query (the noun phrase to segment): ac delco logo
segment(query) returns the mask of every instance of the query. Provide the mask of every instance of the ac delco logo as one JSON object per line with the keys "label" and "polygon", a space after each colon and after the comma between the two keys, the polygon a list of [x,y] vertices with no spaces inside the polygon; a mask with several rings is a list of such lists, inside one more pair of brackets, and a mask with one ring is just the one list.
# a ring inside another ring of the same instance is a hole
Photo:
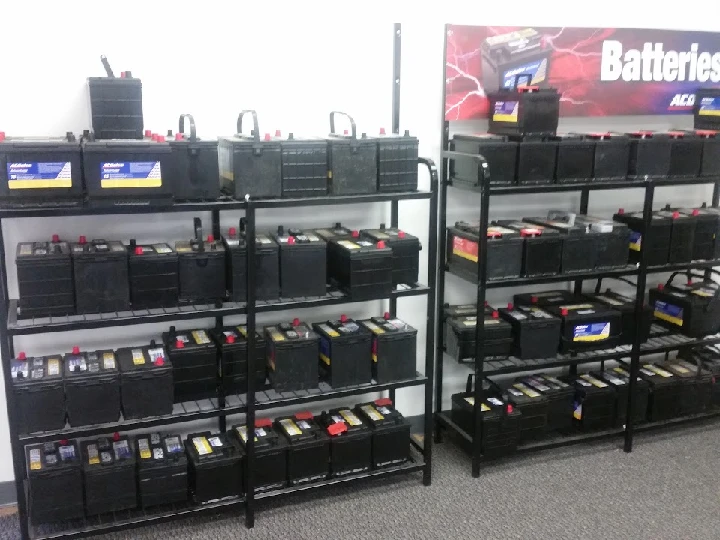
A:
{"label": "ac delco logo", "polygon": [[695,94],[676,94],[672,99],[668,107],[668,110],[688,110],[693,108],[695,100]]}

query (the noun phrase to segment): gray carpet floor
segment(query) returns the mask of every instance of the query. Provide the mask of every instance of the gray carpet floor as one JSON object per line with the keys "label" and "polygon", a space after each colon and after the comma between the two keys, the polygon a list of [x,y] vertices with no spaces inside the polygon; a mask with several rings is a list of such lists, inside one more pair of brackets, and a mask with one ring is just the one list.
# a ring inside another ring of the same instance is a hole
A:
{"label": "gray carpet floor", "polygon": [[[574,540],[582,539],[715,540],[720,537],[720,478],[716,472],[720,455],[720,423],[714,422],[669,431],[637,435],[635,452],[624,455],[617,440],[540,452],[487,466],[478,480],[471,477],[469,458],[450,441],[436,446],[433,485],[424,488],[419,475],[383,479],[263,503],[257,512],[255,529],[247,530],[241,517],[227,515],[200,517],[102,536],[108,540],[186,540],[274,539],[315,540],[349,538],[361,540],[461,538],[503,540],[515,539]],[[16,517],[0,518],[0,540],[18,538]]]}

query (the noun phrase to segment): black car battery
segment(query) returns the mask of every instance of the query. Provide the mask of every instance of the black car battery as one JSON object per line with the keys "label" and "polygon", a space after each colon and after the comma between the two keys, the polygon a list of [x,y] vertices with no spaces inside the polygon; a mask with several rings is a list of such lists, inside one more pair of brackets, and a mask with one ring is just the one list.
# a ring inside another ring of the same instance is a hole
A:
{"label": "black car battery", "polygon": [[367,384],[371,383],[372,371],[372,334],[366,327],[359,324],[345,315],[341,315],[340,320],[330,320],[320,323],[313,324],[313,329],[320,337],[320,376],[334,388]]}
{"label": "black car battery", "polygon": [[581,430],[586,431],[609,429],[614,425],[617,402],[617,395],[614,387],[602,380],[589,374],[581,374],[581,375],[565,377],[566,381],[574,385],[575,393],[573,408],[573,417]]}
{"label": "black car battery", "polygon": [[[171,172],[172,188],[175,199],[182,200],[216,200],[220,195],[218,155],[218,139],[203,140],[197,137],[195,124],[193,116],[189,114],[181,114],[179,120],[179,130],[169,142],[171,149],[171,156],[169,166]],[[185,134],[185,122],[187,118],[189,125],[189,135]]]}
{"label": "black car battery", "polygon": [[11,373],[16,407],[17,429],[19,433],[24,434],[42,431],[58,430],[64,428],[66,423],[65,398],[63,386],[63,378],[62,361],[59,355],[40,357],[27,358],[24,352],[19,352],[16,358],[11,361]]}
{"label": "black car battery", "polygon": [[[642,364],[639,369],[639,377],[647,382],[650,387],[650,397],[648,407],[648,421],[654,422],[667,420],[678,416],[681,381],[670,372],[655,365],[651,364]],[[628,365],[623,365],[624,370],[629,371]]]}
{"label": "black car battery", "polygon": [[538,31],[532,28],[523,29],[488,37],[482,42],[480,51],[482,56],[482,87],[487,91],[491,91],[497,88],[509,88],[515,84],[515,75],[519,73],[528,74],[530,84],[541,86],[546,86],[549,72],[549,66],[551,59],[551,50],[544,38]]}
{"label": "black car battery", "polygon": [[654,212],[655,215],[669,219],[671,223],[671,230],[668,260],[670,264],[691,262],[694,246],[694,236],[697,223],[697,217],[692,215],[685,214],[667,209],[660,211]]}
{"label": "black car battery", "polygon": [[466,135],[458,134],[453,136],[449,143],[450,150],[471,156],[457,156],[449,161],[450,179],[453,185],[474,188],[482,187],[481,182],[484,177],[480,165],[472,156],[481,155],[486,160],[490,177],[490,185],[510,185],[517,182],[516,170],[519,144],[505,136],[486,134],[480,134]]}
{"label": "black car battery", "polygon": [[711,130],[720,130],[720,90],[717,88],[699,88],[695,93],[695,100],[693,108],[694,124],[694,129]]}
{"label": "black car battery", "polygon": [[[211,334],[217,346],[220,350],[220,362],[221,384],[225,395],[246,393],[248,384],[247,374],[248,349],[247,330],[246,326],[235,326],[211,330]],[[256,330],[254,358],[255,386],[256,391],[265,385],[267,374],[266,342],[264,336]]]}
{"label": "black car battery", "polygon": [[128,263],[128,255],[127,248],[120,241],[107,241],[99,239],[94,239],[88,243],[85,236],[80,236],[79,241],[71,244],[75,290],[75,300],[77,313],[82,314],[123,311],[130,310],[130,305]]}
{"label": "black car battery", "polygon": [[[256,492],[282,488],[287,485],[287,441],[273,425],[272,421],[268,418],[256,418],[254,432],[254,456],[255,460],[254,475],[254,485]],[[230,440],[234,441],[241,450],[241,454],[246,454],[247,437],[247,425],[234,425],[229,435]],[[242,469],[243,473],[243,478],[247,478],[247,460],[243,459]]]}
{"label": "black car battery", "polygon": [[393,280],[394,276],[393,267],[394,253],[384,240],[375,241],[366,237],[349,240],[332,240],[327,245],[328,269],[330,281],[348,294],[353,301],[361,300],[380,299],[389,297],[393,289]]}
{"label": "black car battery", "polygon": [[372,466],[376,469],[399,464],[406,462],[410,456],[410,434],[411,428],[410,424],[394,406],[391,398],[381,398],[371,402],[359,404],[354,408],[355,413],[372,428]]}
{"label": "black car battery", "polygon": [[418,158],[419,142],[417,138],[410,135],[409,130],[405,130],[403,134],[397,133],[387,134],[382,127],[378,136],[373,138],[377,141],[377,165],[378,169],[377,186],[378,192],[403,192],[416,191],[418,186]]}
{"label": "black car battery", "polygon": [[512,220],[500,220],[493,223],[503,227],[518,231],[523,239],[522,275],[526,277],[534,277],[559,274],[562,256],[563,241],[558,230],[520,221]]}
{"label": "black car battery", "polygon": [[172,150],[162,135],[155,140],[88,140],[83,143],[83,161],[85,185],[90,205],[101,207],[130,205],[172,205],[174,180],[171,175]]}
{"label": "black car battery", "polygon": [[[378,144],[376,139],[370,138],[364,133],[358,139],[356,125],[353,119],[345,113],[335,111],[330,113],[330,133],[328,137],[329,195],[339,196],[375,193],[378,189]],[[335,114],[345,116],[351,124],[351,133],[346,130],[342,135],[335,132]],[[417,163],[414,170],[417,171]]]}
{"label": "black car battery", "polygon": [[[621,344],[633,344],[638,333],[638,322],[635,311],[636,305],[635,299],[608,289],[604,292],[598,293],[587,293],[583,295],[591,302],[597,304],[602,304],[614,310],[620,312],[622,318],[621,327]],[[648,305],[644,305],[641,312],[640,317],[639,342],[643,343],[649,339],[650,335],[650,329],[653,319],[653,309]]]}
{"label": "black car battery", "polygon": [[629,134],[629,147],[628,178],[633,179],[645,179],[664,178],[668,176],[670,170],[672,138],[662,134],[649,131],[639,131]]}
{"label": "black car battery", "polygon": [[169,244],[163,243],[140,245],[136,244],[135,240],[131,240],[129,247],[129,269],[130,297],[133,309],[147,309],[171,307],[177,306],[179,297],[178,262],[178,255]]}
{"label": "black car battery", "polygon": [[661,216],[656,213],[651,214],[649,241],[643,244],[643,235],[645,231],[643,212],[626,213],[621,207],[613,217],[614,221],[625,223],[630,228],[629,253],[629,262],[634,263],[641,263],[642,249],[647,249],[647,265],[652,266],[664,265],[668,263],[672,223],[671,219]]}
{"label": "black car battery", "polygon": [[360,231],[362,235],[373,240],[376,244],[382,240],[392,251],[392,287],[402,284],[408,284],[412,285],[418,282],[419,268],[419,254],[422,248],[420,240],[415,236],[395,227],[387,228],[382,223],[379,229],[368,229]]}
{"label": "black car battery", "polygon": [[[318,197],[328,195],[328,145],[327,140],[320,138],[296,138],[292,132],[287,138],[281,141],[282,180],[282,196],[286,198]],[[417,157],[415,161],[416,175],[417,173]],[[281,134],[277,131],[276,138]]]}
{"label": "black car battery", "polygon": [[699,176],[701,166],[703,146],[703,140],[692,132],[688,131],[669,131],[663,134],[669,137],[671,145],[670,152],[670,157],[669,176],[683,178],[694,178]]}
{"label": "black car battery", "polygon": [[698,366],[712,377],[711,382],[711,404],[714,406],[720,406],[720,348],[716,345],[705,346],[689,348],[680,351],[677,358],[685,361],[693,366],[697,369]]}
{"label": "black car battery", "polygon": [[137,495],[136,466],[135,452],[128,437],[116,434],[111,438],[105,437],[81,442],[83,464],[85,501],[85,511],[88,516],[136,508],[138,506]]}
{"label": "black car battery", "polygon": [[330,440],[329,436],[310,412],[300,412],[290,416],[280,417],[275,420],[275,427],[288,442],[287,463],[288,481],[290,485],[297,485],[326,479],[330,473]]}
{"label": "black car battery", "polygon": [[[488,92],[487,96],[488,100],[489,120],[488,131],[495,134],[508,135],[521,135],[542,136],[555,135],[559,123],[560,95],[556,88],[540,88],[531,84],[531,75],[524,73],[514,75],[512,86],[500,88],[497,92]],[[518,81],[523,78],[527,80],[528,85],[520,86]]]}
{"label": "black car battery", "polygon": [[[255,299],[259,301],[274,300],[278,299],[280,295],[280,277],[279,246],[271,237],[265,234],[257,234],[255,238],[255,259],[256,263],[255,290]],[[227,236],[222,237],[227,254],[227,276],[231,299],[236,302],[245,302],[247,298],[247,240],[245,226],[245,218],[240,219],[240,233],[236,227],[230,227]]]}
{"label": "black car battery", "polygon": [[153,341],[148,346],[121,348],[116,351],[116,356],[120,370],[121,398],[124,419],[136,419],[154,416],[161,416],[171,414],[173,407],[173,378],[172,367],[164,348]]}
{"label": "black car battery", "polygon": [[231,441],[230,437],[225,433],[210,434],[210,431],[188,435],[185,444],[188,460],[188,482],[191,499],[199,504],[228,497],[236,497],[242,494],[243,490],[242,461],[243,453],[241,449]]}
{"label": "black car battery", "polygon": [[505,400],[521,413],[520,422],[519,442],[534,440],[542,437],[547,431],[549,404],[548,398],[539,392],[520,381],[516,380],[499,386],[495,383],[491,383],[490,391],[504,396]]}
{"label": "black car battery", "polygon": [[699,208],[692,208],[678,209],[682,214],[694,217],[696,221],[696,225],[693,239],[692,252],[692,260],[714,260],[720,258],[720,213],[714,208],[708,208],[704,206]]}
{"label": "black car battery", "polygon": [[[252,109],[240,112],[237,122],[237,130],[236,135],[218,138],[218,156],[221,186],[225,193],[239,200],[244,200],[247,194],[253,198],[280,198],[282,194],[282,141],[277,137],[273,138],[268,132],[261,139],[256,112]],[[253,122],[252,130],[248,136],[242,133],[242,122],[244,114],[251,114]]]}
{"label": "black car battery", "polygon": [[[477,307],[475,304],[455,305],[450,305],[449,303],[445,303],[443,307],[442,330],[442,338],[443,350],[447,350],[447,345],[449,337],[449,333],[453,330],[450,324],[451,319],[477,316]],[[484,314],[489,310],[489,304],[486,300]]]}
{"label": "black car battery", "polygon": [[279,226],[276,234],[271,235],[273,239],[279,246],[280,272],[280,290],[282,298],[289,298],[323,296],[327,293],[327,243],[312,232],[292,228],[285,231],[284,227]]}
{"label": "black car battery", "polygon": [[334,240],[350,240],[359,238],[360,234],[360,230],[352,230],[342,225],[342,222],[337,222],[331,227],[311,230],[312,232],[327,242]]}
{"label": "black car battery", "polygon": [[521,185],[549,184],[554,182],[558,149],[558,141],[548,137],[526,136],[511,136],[510,139],[518,142],[517,183]]}
{"label": "black car battery", "polygon": [[603,349],[616,347],[621,341],[622,335],[622,316],[621,312],[599,303],[574,303],[548,307],[548,312],[560,318],[562,324],[561,329],[560,352],[567,353],[590,349]]}
{"label": "black car battery", "polygon": [[180,241],[175,243],[175,249],[178,255],[179,279],[179,299],[181,303],[213,303],[222,301],[226,296],[226,251],[222,240],[216,240],[213,235],[208,235],[207,240],[203,240],[202,225],[199,218],[194,218],[195,239]]}
{"label": "black car battery", "polygon": [[560,331],[561,321],[540,307],[524,305],[514,305],[510,303],[507,307],[499,310],[500,316],[510,325],[513,338],[513,344],[512,349],[513,355],[521,359],[546,358],[554,358],[557,354],[560,341]]}
{"label": "black car battery", "polygon": [[608,133],[591,133],[584,136],[594,142],[593,167],[593,181],[614,181],[627,179],[630,148],[629,137],[623,134],[606,132]]}
{"label": "black car battery", "polygon": [[19,298],[20,316],[27,317],[75,314],[75,296],[71,255],[69,243],[59,240],[58,235],[53,235],[51,242],[18,242],[16,253],[16,262]]}
{"label": "black car battery", "polygon": [[[603,372],[591,372],[590,374],[595,377],[602,380],[610,385],[615,389],[617,398],[614,419],[614,427],[624,427],[627,420],[627,409],[628,403],[630,374],[623,366],[617,366],[616,367],[608,369]],[[647,419],[650,394],[650,384],[644,379],[639,376],[636,380],[633,398],[633,424],[638,424],[646,421]]]}
{"label": "black car battery", "polygon": [[82,462],[78,446],[76,441],[63,440],[25,446],[25,453],[27,476],[27,487],[29,502],[29,515],[31,523],[36,524],[84,518]]}
{"label": "black car battery", "polygon": [[712,382],[712,376],[708,371],[702,370],[698,371],[697,365],[690,364],[684,361],[676,359],[659,364],[659,367],[670,372],[677,377],[680,382],[679,398],[678,403],[678,416],[694,415],[704,411],[709,407],[711,402]]}
{"label": "black car battery", "polygon": [[653,314],[657,322],[666,327],[680,332],[691,337],[699,337],[718,332],[720,328],[720,303],[718,299],[718,289],[712,282],[695,284],[691,282],[685,286],[672,285],[672,276],[668,284],[660,284],[656,287],[649,290],[649,302],[653,309]]}
{"label": "black car battery", "polygon": [[174,389],[174,402],[193,401],[217,396],[218,377],[219,373],[217,346],[206,330],[176,331],[175,327],[171,326],[169,332],[163,334],[163,341],[172,366]]}
{"label": "black car battery", "polygon": [[[517,448],[520,433],[521,417],[521,412],[510,404],[505,403],[497,397],[489,396],[481,403],[479,411],[482,427],[482,454],[485,459],[494,459],[513,454]],[[465,392],[452,395],[451,420],[467,433],[474,436],[475,432],[474,416],[474,407],[475,399],[471,392]]]}
{"label": "black car battery", "polygon": [[64,386],[66,401],[66,410],[69,424],[73,427],[88,425],[117,422],[120,415],[121,406],[120,391],[120,376],[115,354],[112,350],[101,350],[84,353],[80,351],[79,347],[73,347],[72,352],[65,355],[63,360],[64,366]]}
{"label": "black car battery", "polygon": [[547,431],[552,432],[566,433],[571,430],[573,423],[573,418],[575,391],[573,386],[555,377],[542,373],[540,373],[521,378],[520,382],[537,391],[547,398],[548,404]]}
{"label": "black car battery", "polygon": [[523,293],[515,294],[512,301],[517,305],[532,306],[544,309],[548,307],[580,301],[581,297],[567,290],[552,290],[529,293]]}
{"label": "black car battery", "polygon": [[330,439],[330,472],[332,477],[338,477],[365,472],[370,470],[372,466],[372,433],[369,424],[365,422],[350,408],[342,407],[323,412],[319,419],[319,423],[326,431]]}
{"label": "black car battery", "polygon": [[596,239],[597,245],[597,256],[595,270],[621,269],[628,265],[629,252],[628,248],[631,232],[626,224],[609,219],[590,216],[582,214],[577,214],[574,219],[574,224],[586,226],[592,233],[597,233]]}
{"label": "black car battery", "polygon": [[[459,362],[475,357],[477,315],[452,317],[445,320],[449,330],[445,344],[447,353]],[[485,356],[501,356],[505,357],[509,355],[513,345],[512,329],[511,324],[500,318],[498,310],[494,310],[484,314],[484,340],[482,346]]]}
{"label": "black car battery", "polygon": [[187,457],[184,446],[179,435],[162,435],[158,433],[139,436],[135,439],[139,501],[142,509],[163,504],[181,503],[188,500],[188,474]]}
{"label": "black car battery", "polygon": [[553,139],[557,141],[557,160],[555,172],[555,181],[560,184],[589,182],[593,176],[593,170],[595,150],[595,141],[580,134],[560,134]]}
{"label": "black car battery", "polygon": [[707,130],[695,130],[694,134],[702,140],[703,144],[700,173],[700,177],[720,177],[720,139],[719,132]]}
{"label": "black car battery", "polygon": [[[495,279],[519,277],[521,275],[524,240],[519,231],[497,225],[492,225],[487,227],[487,279]],[[477,275],[479,250],[479,226],[463,222],[456,222],[455,227],[447,228],[447,262],[455,265],[464,271]]]}
{"label": "black car battery", "polygon": [[382,317],[374,317],[359,323],[373,333],[371,354],[372,362],[372,377],[378,384],[385,384],[390,382],[414,379],[416,375],[416,365],[417,329],[397,318],[392,318],[387,311]]}
{"label": "black car battery", "polygon": [[64,138],[35,138],[5,137],[4,132],[0,132],[0,206],[16,207],[21,206],[79,206],[83,200],[83,176],[80,144],[72,133],[68,133]]}
{"label": "black car battery", "polygon": [[120,78],[114,75],[106,58],[101,57],[107,74],[105,77],[87,77],[90,108],[93,130],[98,139],[138,139],[142,137],[143,129],[142,85],[141,79],[132,76],[131,71],[122,72]]}
{"label": "black car battery", "polygon": [[563,244],[561,263],[561,273],[587,272],[594,270],[598,259],[599,241],[600,234],[584,224],[578,222],[573,224],[557,219],[534,217],[524,217],[524,221],[544,226],[559,231]]}
{"label": "black car battery", "polygon": [[264,328],[267,345],[266,349],[269,378],[271,385],[276,392],[287,392],[317,388],[319,383],[319,336],[312,330],[310,326],[296,318],[290,323],[282,323]]}

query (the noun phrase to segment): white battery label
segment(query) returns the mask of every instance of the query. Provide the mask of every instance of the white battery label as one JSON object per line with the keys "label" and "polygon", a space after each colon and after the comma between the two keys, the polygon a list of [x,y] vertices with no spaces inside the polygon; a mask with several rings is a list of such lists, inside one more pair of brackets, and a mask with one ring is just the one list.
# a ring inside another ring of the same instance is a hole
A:
{"label": "white battery label", "polygon": [[47,364],[48,376],[55,376],[60,374],[60,358],[49,358]]}
{"label": "white battery label", "polygon": [[122,440],[118,441],[113,441],[113,448],[116,459],[126,459],[130,457],[131,453],[128,441],[126,440]]}
{"label": "white battery label", "polygon": [[350,426],[358,426],[363,424],[358,417],[349,409],[345,409],[338,412]]}
{"label": "white battery label", "polygon": [[84,356],[71,356],[68,360],[68,366],[70,371],[74,372],[78,371],[83,372],[87,370],[87,365]]}
{"label": "white battery label", "polygon": [[143,352],[142,349],[133,349],[131,352],[134,366],[135,365],[144,365],[146,362],[146,360]]}
{"label": "white battery label", "polygon": [[298,427],[292,419],[286,419],[279,420],[281,425],[285,431],[289,436],[294,436],[301,435],[302,431]]}
{"label": "white battery label", "polygon": [[206,455],[212,453],[213,450],[205,437],[196,437],[192,439],[192,441],[194,446],[199,455]]}
{"label": "white battery label", "polygon": [[196,344],[206,344],[210,343],[210,339],[207,334],[204,330],[197,330],[192,332],[192,335],[194,339]]}
{"label": "white battery label", "polygon": [[42,467],[41,456],[40,449],[32,449],[29,454],[30,460],[30,470],[40,470]]}
{"label": "white battery label", "polygon": [[213,447],[221,447],[224,445],[223,444],[219,437],[210,437],[212,438],[208,439],[209,444]]}
{"label": "white battery label", "polygon": [[87,446],[88,462],[91,465],[95,465],[100,463],[98,448],[96,444],[92,444]]}
{"label": "white battery label", "polygon": [[154,244],[153,247],[156,253],[161,254],[165,254],[172,253],[172,249],[166,244]]}
{"label": "white battery label", "polygon": [[160,460],[164,459],[164,453],[162,448],[155,448],[153,451],[153,458],[156,460]]}
{"label": "white battery label", "polygon": [[116,362],[114,353],[110,352],[103,352],[103,366],[105,370],[116,370]]}
{"label": "white battery label", "polygon": [[302,421],[298,421],[297,425],[303,430],[310,430],[311,428],[310,424],[306,421],[304,420],[300,420]]}
{"label": "white battery label", "polygon": [[148,459],[151,457],[151,453],[149,443],[146,438],[138,439],[138,447],[141,459]]}
{"label": "white battery label", "polygon": [[360,408],[366,413],[368,417],[374,421],[384,420],[384,416],[372,405],[364,405]]}
{"label": "white battery label", "polygon": [[159,347],[159,348],[148,349],[148,354],[150,357],[151,363],[155,363],[160,359],[164,359],[165,357],[165,352],[163,348]]}

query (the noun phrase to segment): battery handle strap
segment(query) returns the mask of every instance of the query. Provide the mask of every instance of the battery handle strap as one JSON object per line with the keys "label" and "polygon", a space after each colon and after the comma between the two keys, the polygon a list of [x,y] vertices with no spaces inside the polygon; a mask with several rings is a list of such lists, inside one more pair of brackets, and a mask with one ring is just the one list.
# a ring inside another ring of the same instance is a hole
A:
{"label": "battery handle strap", "polygon": [[330,133],[335,135],[335,115],[341,115],[345,117],[349,120],[351,127],[351,136],[353,140],[357,140],[357,130],[355,122],[353,118],[349,114],[339,111],[332,111],[329,116],[330,120]]}
{"label": "battery handle strap", "polygon": [[530,86],[532,82],[532,74],[528,73],[521,73],[516,75],[513,78],[513,84],[512,89],[515,90],[519,87],[519,83],[520,79],[524,78],[528,81],[526,86]]}
{"label": "battery handle strap", "polygon": [[195,239],[198,244],[198,252],[204,252],[204,245],[201,220],[198,216],[193,219],[194,227]]}
{"label": "battery handle strap", "polygon": [[249,113],[252,117],[253,123],[253,130],[251,134],[254,140],[253,151],[253,155],[258,156],[262,154],[262,147],[260,144],[260,135],[257,114],[255,110],[244,110],[239,113],[237,124],[237,134],[242,136],[242,120],[244,115]]}
{"label": "battery handle strap", "polygon": [[185,132],[185,119],[187,118],[189,123],[190,135],[188,140],[191,142],[195,142],[197,140],[196,131],[196,127],[194,119],[191,114],[181,114],[179,118],[179,133],[184,134]]}

